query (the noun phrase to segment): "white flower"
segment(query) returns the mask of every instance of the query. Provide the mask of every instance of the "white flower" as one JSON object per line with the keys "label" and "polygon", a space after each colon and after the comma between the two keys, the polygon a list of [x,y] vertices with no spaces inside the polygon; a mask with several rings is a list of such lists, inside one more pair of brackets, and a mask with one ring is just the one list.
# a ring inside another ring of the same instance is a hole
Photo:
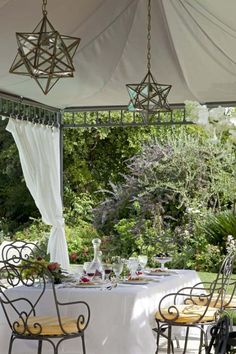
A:
{"label": "white flower", "polygon": [[196,122],[197,122],[199,115],[199,110],[201,109],[201,105],[198,102],[194,101],[185,101],[185,109],[187,118],[191,119],[191,121]]}
{"label": "white flower", "polygon": [[230,117],[229,120],[232,126],[236,126],[236,117]]}
{"label": "white flower", "polygon": [[230,136],[230,140],[234,143],[236,143],[236,130],[234,130],[230,129],[229,132]]}
{"label": "white flower", "polygon": [[232,235],[228,235],[227,238],[226,245],[226,249],[228,253],[235,252],[236,250],[236,242]]}
{"label": "white flower", "polygon": [[220,121],[225,119],[225,108],[224,108],[220,106],[219,107],[211,109],[210,111],[209,109],[209,118],[210,122],[216,123]]}
{"label": "white flower", "polygon": [[209,113],[207,108],[204,104],[204,106],[200,106],[198,113],[198,118],[196,122],[197,124],[202,125],[204,126],[209,124]]}

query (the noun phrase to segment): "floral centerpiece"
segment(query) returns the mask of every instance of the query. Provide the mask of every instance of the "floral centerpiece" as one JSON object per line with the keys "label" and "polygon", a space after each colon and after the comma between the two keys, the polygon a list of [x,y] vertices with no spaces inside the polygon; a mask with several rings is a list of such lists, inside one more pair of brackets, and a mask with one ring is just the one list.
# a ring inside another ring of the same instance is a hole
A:
{"label": "floral centerpiece", "polygon": [[[50,272],[55,284],[57,284],[61,283],[61,279],[63,278],[63,271],[61,268],[60,264],[56,262],[50,262],[45,259],[41,257],[36,257],[38,258],[29,258],[29,259],[22,262],[23,268],[25,265],[24,273],[23,271],[24,278],[30,278],[31,276],[35,277],[39,277],[41,276],[44,269],[46,269]],[[30,268],[29,265],[29,261],[30,263]]]}

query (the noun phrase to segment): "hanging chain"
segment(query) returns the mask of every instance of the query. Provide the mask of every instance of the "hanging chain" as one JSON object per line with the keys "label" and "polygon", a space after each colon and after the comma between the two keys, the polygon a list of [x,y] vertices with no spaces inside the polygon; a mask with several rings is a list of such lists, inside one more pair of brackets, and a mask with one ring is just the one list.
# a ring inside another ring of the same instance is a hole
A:
{"label": "hanging chain", "polygon": [[43,0],[42,11],[45,16],[47,13],[46,7],[47,5],[47,0]]}
{"label": "hanging chain", "polygon": [[148,0],[148,19],[147,36],[147,66],[149,72],[151,69],[151,0]]}

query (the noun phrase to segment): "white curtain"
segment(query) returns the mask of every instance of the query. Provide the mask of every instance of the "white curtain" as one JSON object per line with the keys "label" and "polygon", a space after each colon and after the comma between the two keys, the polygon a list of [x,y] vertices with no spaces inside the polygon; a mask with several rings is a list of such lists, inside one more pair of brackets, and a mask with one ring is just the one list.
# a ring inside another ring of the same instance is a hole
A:
{"label": "white curtain", "polygon": [[12,134],[18,149],[22,168],[26,184],[41,214],[43,222],[52,226],[48,244],[48,249],[51,261],[60,263],[62,268],[68,269],[69,265],[69,260],[65,235],[61,196],[60,195],[60,176],[59,129],[10,118],[6,130]]}

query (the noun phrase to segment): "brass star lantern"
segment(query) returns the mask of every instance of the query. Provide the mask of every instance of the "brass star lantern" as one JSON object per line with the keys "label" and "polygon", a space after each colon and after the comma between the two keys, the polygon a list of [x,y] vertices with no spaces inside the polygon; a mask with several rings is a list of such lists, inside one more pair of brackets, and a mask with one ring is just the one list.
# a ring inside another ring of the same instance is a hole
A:
{"label": "brass star lantern", "polygon": [[167,97],[172,86],[170,85],[157,83],[151,72],[151,0],[148,0],[148,9],[147,48],[147,73],[143,80],[138,84],[127,84],[126,86],[130,97],[130,101],[128,105],[128,110],[140,112],[142,115],[147,116],[150,114],[161,111],[171,111],[170,107],[167,100]]}
{"label": "brass star lantern", "polygon": [[72,78],[75,71],[72,60],[80,42],[80,38],[63,35],[56,31],[48,19],[46,10],[47,0],[43,0],[42,13],[43,11],[43,17],[32,33],[16,33],[16,35],[18,46],[18,52],[9,71],[11,73],[33,77],[37,83],[45,94],[46,95],[58,81],[63,78]]}

